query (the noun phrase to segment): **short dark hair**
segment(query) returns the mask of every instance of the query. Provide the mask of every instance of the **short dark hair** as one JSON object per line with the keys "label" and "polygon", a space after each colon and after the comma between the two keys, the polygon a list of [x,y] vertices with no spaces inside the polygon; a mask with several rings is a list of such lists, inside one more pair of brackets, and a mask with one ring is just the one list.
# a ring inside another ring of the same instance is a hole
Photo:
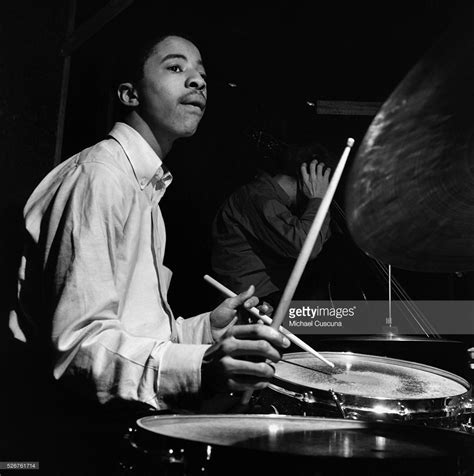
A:
{"label": "short dark hair", "polygon": [[116,62],[114,78],[114,87],[116,88],[120,83],[128,82],[135,83],[143,78],[144,72],[144,65],[153,53],[157,45],[165,39],[172,36],[183,38],[197,45],[196,41],[187,33],[171,30],[166,32],[160,31],[145,35],[141,35],[130,41],[125,46],[123,52]]}
{"label": "short dark hair", "polygon": [[289,144],[287,153],[282,162],[281,173],[294,177],[298,177],[300,173],[301,164],[310,162],[315,159],[326,164],[327,165],[331,163],[331,158],[328,149],[318,142],[307,142],[309,143],[295,144]]}
{"label": "short dark hair", "polygon": [[301,163],[308,163],[315,159],[328,165],[333,161],[327,148],[318,142],[314,141],[299,143],[287,143],[262,130],[253,130],[250,136],[253,146],[257,154],[257,159],[258,167],[273,176],[280,174],[284,174],[296,178],[300,176]]}
{"label": "short dark hair", "polygon": [[115,119],[120,119],[125,115],[130,112],[130,108],[122,104],[117,97],[117,91],[120,84],[128,82],[134,85],[144,77],[144,67],[146,62],[154,52],[157,45],[165,39],[172,36],[183,38],[191,42],[197,46],[197,42],[192,38],[190,34],[173,30],[155,32],[137,36],[131,40],[127,40],[125,44],[117,49],[120,53],[116,58],[110,72],[109,83],[110,90],[115,100],[114,103],[117,109],[114,111]]}

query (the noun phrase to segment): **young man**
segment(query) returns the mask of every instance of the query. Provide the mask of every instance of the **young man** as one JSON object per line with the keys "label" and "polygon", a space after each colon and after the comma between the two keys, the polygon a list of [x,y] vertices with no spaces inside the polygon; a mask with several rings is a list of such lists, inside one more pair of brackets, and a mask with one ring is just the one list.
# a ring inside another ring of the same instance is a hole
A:
{"label": "young man", "polygon": [[[290,343],[275,330],[258,324],[235,326],[238,308],[255,306],[258,302],[251,286],[237,297],[225,300],[214,311],[187,319],[175,318],[167,302],[167,292],[172,272],[163,265],[165,231],[159,203],[172,179],[163,162],[176,140],[193,136],[206,109],[207,89],[205,70],[199,50],[192,42],[182,36],[168,35],[148,42],[135,53],[134,66],[116,90],[125,113],[122,122],[117,122],[106,139],[63,162],[43,180],[30,197],[24,211],[27,242],[20,270],[19,307],[11,316],[11,328],[19,339],[48,343],[54,378],[64,382],[77,394],[104,404],[113,401],[138,402],[159,410],[200,406],[198,402],[222,392],[264,388],[275,372],[267,361],[279,361],[281,351]],[[255,358],[246,361],[243,355]]]}

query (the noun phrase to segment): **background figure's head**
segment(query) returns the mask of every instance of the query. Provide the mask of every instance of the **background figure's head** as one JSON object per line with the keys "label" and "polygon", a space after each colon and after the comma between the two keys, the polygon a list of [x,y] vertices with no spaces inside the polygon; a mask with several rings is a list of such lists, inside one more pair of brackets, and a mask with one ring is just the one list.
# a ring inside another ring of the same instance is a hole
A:
{"label": "background figure's head", "polygon": [[278,172],[275,177],[278,182],[284,189],[289,196],[292,205],[298,209],[300,206],[303,207],[307,200],[302,190],[303,185],[301,171],[301,166],[303,163],[309,166],[310,162],[316,159],[319,164],[323,163],[326,167],[331,162],[329,152],[324,146],[317,142],[311,142],[299,144],[289,144],[287,148],[286,152],[280,161]]}
{"label": "background figure's head", "polygon": [[327,166],[332,163],[332,159],[328,150],[323,145],[315,141],[289,144],[277,139],[264,131],[259,131],[253,134],[253,138],[256,145],[258,153],[257,158],[259,168],[274,177],[290,198],[292,205],[296,205],[306,200],[300,192],[301,186],[301,165],[304,163],[309,164],[312,160],[316,159],[319,163],[323,163]]}
{"label": "background figure's head", "polygon": [[329,152],[323,145],[317,142],[308,142],[310,143],[294,144],[288,144],[287,153],[281,164],[281,173],[297,178],[299,178],[301,174],[301,164],[305,163],[308,164],[315,159],[320,163],[323,162],[327,167],[332,161]]}
{"label": "background figure's head", "polygon": [[121,109],[121,119],[133,126],[156,148],[158,153],[166,154],[174,141],[181,137],[188,137],[194,134],[204,113],[207,99],[207,87],[205,70],[200,52],[192,40],[180,34],[162,34],[158,36],[143,39],[128,46],[117,66],[115,81],[115,85]]}
{"label": "background figure's head", "polygon": [[330,154],[327,148],[317,141],[311,141],[296,143],[288,143],[263,130],[253,129],[247,133],[249,139],[256,156],[257,167],[273,176],[281,174],[296,178],[300,176],[301,163],[310,163],[314,159],[329,165],[333,162]]}

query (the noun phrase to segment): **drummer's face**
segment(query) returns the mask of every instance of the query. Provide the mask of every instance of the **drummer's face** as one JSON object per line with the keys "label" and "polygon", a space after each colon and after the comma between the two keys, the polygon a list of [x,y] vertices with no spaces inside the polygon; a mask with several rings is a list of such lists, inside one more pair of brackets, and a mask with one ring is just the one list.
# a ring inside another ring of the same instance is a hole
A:
{"label": "drummer's face", "polygon": [[137,89],[139,100],[137,111],[145,120],[157,137],[162,137],[173,140],[180,137],[187,137],[194,134],[203,115],[206,106],[207,92],[206,76],[200,53],[196,46],[186,39],[176,36],[169,36],[158,42],[143,66],[143,77],[137,84]]}

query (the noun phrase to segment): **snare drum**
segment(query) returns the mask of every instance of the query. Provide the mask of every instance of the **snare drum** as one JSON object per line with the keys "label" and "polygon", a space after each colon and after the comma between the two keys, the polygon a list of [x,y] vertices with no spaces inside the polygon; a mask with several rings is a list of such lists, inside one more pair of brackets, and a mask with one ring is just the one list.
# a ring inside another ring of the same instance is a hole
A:
{"label": "snare drum", "polygon": [[471,474],[474,467],[474,438],[469,435],[444,429],[428,429],[423,427],[376,422],[294,416],[237,414],[233,415],[214,414],[210,415],[182,415],[150,416],[139,419],[134,429],[129,435],[129,446],[135,456],[124,467],[124,474],[138,476],[158,475],[163,476],[205,475],[209,476],[252,475],[304,475],[333,476],[354,474],[401,475],[428,474],[432,476],[458,476]]}
{"label": "snare drum", "polygon": [[459,376],[427,365],[384,357],[346,352],[322,352],[320,353],[335,364],[335,369],[332,369],[309,353],[286,353],[281,361],[277,363],[275,376],[267,389],[260,393],[256,400],[258,407],[266,409],[261,413],[271,413],[267,409],[271,408],[275,413],[296,415],[323,416],[356,419],[378,420],[398,423],[403,422],[456,429],[468,421],[471,411],[471,388],[468,382]]}

